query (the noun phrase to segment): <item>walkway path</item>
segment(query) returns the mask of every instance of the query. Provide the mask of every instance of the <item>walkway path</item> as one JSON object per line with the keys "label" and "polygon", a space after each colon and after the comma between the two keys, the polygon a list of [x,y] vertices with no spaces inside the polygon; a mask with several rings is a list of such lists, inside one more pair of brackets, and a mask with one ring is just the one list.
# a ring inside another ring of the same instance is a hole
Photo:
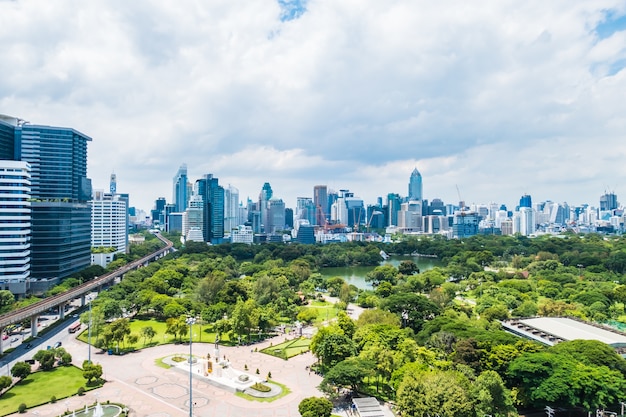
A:
{"label": "walkway path", "polygon": [[[87,404],[91,405],[97,400],[104,404],[107,400],[122,403],[129,407],[133,417],[178,417],[189,416],[189,374],[178,369],[164,369],[156,365],[157,360],[177,353],[188,355],[190,345],[165,345],[147,349],[121,356],[110,356],[92,351],[92,361],[102,365],[107,382],[103,388],[89,392],[81,397],[76,396],[29,410],[27,415],[46,417],[60,416],[66,410],[82,409]],[[279,336],[251,347],[220,347],[220,354],[225,355],[235,369],[243,370],[246,364],[252,374],[258,367],[260,375],[264,376],[271,371],[272,379],[287,386],[293,392],[273,402],[248,401],[196,378],[192,379],[193,390],[194,416],[203,417],[294,417],[299,416],[298,405],[303,398],[322,395],[316,387],[322,382],[320,377],[307,371],[306,367],[314,363],[315,359],[310,353],[299,355],[287,361],[257,352],[253,352],[254,346],[259,350],[272,344],[277,344],[285,340],[285,336]],[[63,345],[72,355],[74,364],[81,364],[87,357],[87,346],[81,342],[73,339]],[[209,352],[213,357],[214,345],[206,343],[193,343],[193,356],[206,356]]]}

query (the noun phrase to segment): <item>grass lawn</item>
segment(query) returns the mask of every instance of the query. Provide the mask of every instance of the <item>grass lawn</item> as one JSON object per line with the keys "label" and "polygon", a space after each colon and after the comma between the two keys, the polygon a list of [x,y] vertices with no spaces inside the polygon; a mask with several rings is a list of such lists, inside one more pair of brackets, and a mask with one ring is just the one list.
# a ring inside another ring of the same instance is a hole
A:
{"label": "grass lawn", "polygon": [[33,373],[13,387],[7,392],[0,397],[0,416],[17,412],[19,404],[24,403],[29,408],[50,402],[52,395],[58,400],[77,394],[78,388],[83,386],[87,390],[98,388],[102,385],[87,387],[86,382],[82,375],[82,370],[74,366],[64,366],[55,368],[51,371],[41,371]]}
{"label": "grass lawn", "polygon": [[290,358],[309,351],[311,340],[307,338],[296,338],[276,345],[265,348],[261,352],[269,355],[281,358],[286,360]]}
{"label": "grass lawn", "polygon": [[272,380],[267,381],[279,386],[283,389],[280,394],[276,396],[268,398],[262,398],[256,397],[246,394],[242,392],[236,392],[236,396],[243,398],[250,401],[268,402],[272,402],[281,398],[287,395],[291,392],[287,386]]}
{"label": "grass lawn", "polygon": [[318,312],[315,322],[316,324],[320,324],[327,320],[331,320],[337,317],[339,310],[335,306],[335,305],[326,301],[315,300],[311,300],[309,304],[301,308],[307,308],[314,309]]}
{"label": "grass lawn", "polygon": [[[128,344],[120,345],[120,350],[134,350],[146,347],[150,347],[164,344],[175,343],[180,341],[185,342],[189,342],[189,333],[185,336],[174,338],[173,335],[165,333],[166,325],[165,321],[158,321],[154,319],[134,319],[130,321],[131,334],[139,336],[138,342],[133,345]],[[202,342],[205,343],[215,343],[216,333],[211,332],[212,327],[208,325],[199,325],[197,324],[193,326],[193,333],[192,338],[194,343]],[[140,335],[143,327],[151,327],[155,330],[156,335],[152,340],[148,339],[144,340]],[[221,334],[220,344],[233,345],[226,334]],[[86,343],[88,338],[88,331],[84,330],[77,338]],[[97,336],[92,334],[92,344]]]}

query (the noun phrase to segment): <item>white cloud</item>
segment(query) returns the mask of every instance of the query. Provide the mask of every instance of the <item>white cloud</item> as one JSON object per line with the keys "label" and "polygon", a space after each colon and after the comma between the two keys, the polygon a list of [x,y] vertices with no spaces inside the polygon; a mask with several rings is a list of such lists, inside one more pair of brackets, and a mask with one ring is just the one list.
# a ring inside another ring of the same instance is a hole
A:
{"label": "white cloud", "polygon": [[423,172],[425,197],[457,202],[456,184],[467,202],[503,201],[512,204],[520,193],[537,194],[533,198],[595,203],[607,185],[619,192],[626,175],[617,156],[626,153],[623,137],[626,115],[622,104],[626,83],[623,66],[626,53],[623,30],[600,40],[594,30],[610,10],[624,9],[621,0],[530,2],[496,1],[447,3],[361,0],[309,0],[301,17],[282,23],[280,6],[276,0],[238,0],[227,2],[123,2],[62,0],[56,1],[0,1],[0,39],[5,47],[0,67],[0,113],[16,115],[34,123],[71,126],[93,137],[89,149],[89,174],[97,188],[106,188],[110,172],[116,171],[120,191],[130,192],[135,205],[148,210],[157,196],[171,197],[171,179],[181,163],[188,163],[190,175],[209,173],[239,188],[242,194],[256,197],[263,183],[269,180],[277,195],[293,206],[296,196],[311,195],[314,184],[326,183],[335,188],[349,188],[369,202],[392,191],[405,195],[409,174],[415,165]]}

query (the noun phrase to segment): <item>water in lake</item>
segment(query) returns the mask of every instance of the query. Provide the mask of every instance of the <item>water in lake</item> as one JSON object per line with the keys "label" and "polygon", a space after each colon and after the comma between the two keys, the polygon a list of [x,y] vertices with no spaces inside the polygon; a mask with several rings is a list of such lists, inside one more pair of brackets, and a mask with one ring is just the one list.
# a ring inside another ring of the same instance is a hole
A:
{"label": "water in lake", "polygon": [[[361,289],[372,289],[372,285],[364,280],[367,273],[373,270],[376,266],[356,266],[354,267],[336,267],[322,268],[320,272],[324,278],[328,278],[338,276],[344,279],[347,283],[355,286]],[[411,260],[415,262],[421,272],[428,270],[440,265],[440,261],[435,258],[430,258],[407,256],[392,256],[388,259],[381,262],[381,265],[390,264],[396,267],[398,267],[403,260]]]}

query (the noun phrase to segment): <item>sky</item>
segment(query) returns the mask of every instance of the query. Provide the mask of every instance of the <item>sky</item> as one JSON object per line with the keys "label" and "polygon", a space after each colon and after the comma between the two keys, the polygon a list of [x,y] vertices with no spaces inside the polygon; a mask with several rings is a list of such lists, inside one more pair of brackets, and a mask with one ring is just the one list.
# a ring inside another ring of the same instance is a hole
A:
{"label": "sky", "polygon": [[108,189],[110,173],[116,172],[118,192],[129,192],[132,205],[149,212],[158,196],[172,201],[172,180],[181,164],[187,164],[191,181],[212,173],[222,185],[238,187],[241,199],[256,199],[265,181],[288,207],[295,207],[296,197],[312,197],[314,184],[327,184],[332,190],[348,189],[368,204],[389,193],[407,194],[409,175],[415,167],[423,174],[424,199],[442,198],[446,203],[502,203],[513,209],[522,194],[529,193],[535,202],[548,200],[597,206],[601,194],[611,190],[626,204],[626,0],[483,1],[365,0],[149,0],[54,0],[0,0],[0,114],[16,116],[36,124],[72,127],[93,138],[88,147],[88,173],[95,189]]}

